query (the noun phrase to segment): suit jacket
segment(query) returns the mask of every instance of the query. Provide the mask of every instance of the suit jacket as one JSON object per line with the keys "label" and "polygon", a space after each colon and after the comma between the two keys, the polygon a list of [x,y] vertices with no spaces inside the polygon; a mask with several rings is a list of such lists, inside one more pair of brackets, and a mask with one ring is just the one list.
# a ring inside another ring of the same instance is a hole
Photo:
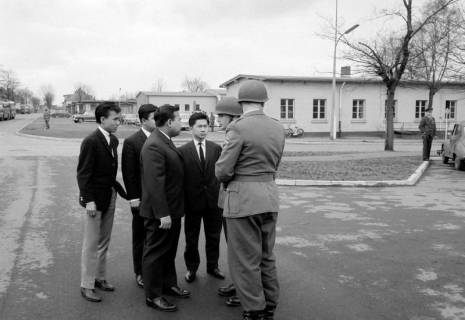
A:
{"label": "suit jacket", "polygon": [[183,186],[184,174],[182,156],[171,140],[167,138],[164,134],[157,129],[155,129],[145,143],[141,152],[141,168],[142,196],[139,215],[145,218],[158,219],[168,216],[175,218],[181,218],[184,214],[184,193]]}
{"label": "suit jacket", "polygon": [[219,182],[216,178],[215,173],[215,164],[221,153],[221,147],[216,143],[206,140],[205,168],[201,169],[200,159],[194,141],[190,141],[179,148],[183,158],[184,170],[184,181],[185,199],[186,211],[193,212],[200,212],[207,209],[213,209],[217,208],[219,188]]}
{"label": "suit jacket", "polygon": [[122,174],[127,194],[129,200],[141,198],[141,185],[140,162],[140,156],[142,148],[144,144],[147,139],[147,137],[143,131],[140,130],[124,140],[122,152]]}
{"label": "suit jacket", "polygon": [[98,128],[83,140],[80,151],[77,169],[77,180],[80,193],[79,203],[84,207],[88,202],[95,202],[98,211],[104,212],[108,209],[110,202],[113,188],[124,198],[126,198],[124,188],[116,180],[118,165],[118,159],[117,148],[119,143],[117,138],[113,135],[110,135],[110,146],[107,142],[102,132]]}
{"label": "suit jacket", "polygon": [[279,212],[279,196],[277,187],[274,180],[283,152],[285,140],[283,126],[277,121],[267,116],[261,111],[255,111],[245,114],[227,127],[226,142],[221,155],[216,164],[215,171],[217,178],[227,186],[223,213],[225,217],[234,218],[269,212]]}

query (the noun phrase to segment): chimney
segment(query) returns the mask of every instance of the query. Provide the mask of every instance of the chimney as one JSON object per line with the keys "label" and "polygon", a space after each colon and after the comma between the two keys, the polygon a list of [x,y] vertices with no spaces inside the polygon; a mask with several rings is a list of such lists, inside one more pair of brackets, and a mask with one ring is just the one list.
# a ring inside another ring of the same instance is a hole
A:
{"label": "chimney", "polygon": [[351,77],[351,67],[349,66],[342,66],[341,69],[341,74],[340,72],[341,77]]}

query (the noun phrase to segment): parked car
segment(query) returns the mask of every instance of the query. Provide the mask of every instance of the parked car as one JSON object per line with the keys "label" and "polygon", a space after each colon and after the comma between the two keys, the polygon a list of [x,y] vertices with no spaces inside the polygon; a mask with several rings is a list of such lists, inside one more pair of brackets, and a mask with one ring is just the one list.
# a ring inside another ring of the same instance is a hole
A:
{"label": "parked car", "polygon": [[86,112],[82,114],[77,114],[73,115],[73,120],[75,123],[90,122],[95,122],[95,114],[90,112]]}
{"label": "parked car", "polygon": [[449,139],[442,144],[441,153],[443,163],[447,164],[450,159],[454,161],[455,169],[460,170],[465,170],[465,121],[463,121],[455,124]]}
{"label": "parked car", "polygon": [[52,112],[51,112],[50,116],[53,118],[70,118],[72,116],[69,112],[57,110]]}
{"label": "parked car", "polygon": [[137,114],[124,114],[122,117],[122,123],[128,125],[135,125],[139,126],[141,125],[140,120]]}
{"label": "parked car", "polygon": [[30,114],[32,111],[32,107],[28,105],[20,105],[19,109],[16,110],[17,113],[26,114]]}
{"label": "parked car", "polygon": [[16,115],[15,109],[14,106],[14,102],[10,101],[1,101],[0,99],[0,120],[5,120],[14,119]]}

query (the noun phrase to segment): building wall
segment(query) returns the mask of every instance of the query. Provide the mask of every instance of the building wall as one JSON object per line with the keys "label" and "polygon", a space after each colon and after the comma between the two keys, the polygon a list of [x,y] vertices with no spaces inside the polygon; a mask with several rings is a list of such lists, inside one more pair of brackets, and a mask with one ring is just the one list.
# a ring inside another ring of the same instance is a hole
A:
{"label": "building wall", "polygon": [[194,104],[198,104],[201,110],[207,112],[208,114],[215,111],[217,101],[217,97],[213,96],[175,96],[177,95],[169,96],[148,96],[144,94],[140,94],[137,98],[137,109],[143,104],[149,103],[158,106],[165,104],[169,104],[174,105],[178,104],[181,112],[187,111],[186,110],[184,105],[189,104],[190,112],[195,111]]}
{"label": "building wall", "polygon": [[[296,125],[302,128],[307,132],[317,133],[330,132],[330,121],[332,94],[332,87],[331,82],[311,82],[307,83],[299,82],[275,82],[265,81],[269,96],[269,100],[265,105],[265,113],[274,118],[279,119],[284,126]],[[355,83],[347,82],[341,90],[341,83],[337,83],[335,110],[336,108],[336,128],[340,118],[342,132],[385,132],[385,111],[386,89],[382,83]],[[424,87],[399,87],[396,92],[396,107],[394,127],[396,130],[417,131],[420,119],[415,119],[415,110],[416,100],[428,100],[428,90]],[[435,96],[433,106],[433,115],[436,119],[439,129],[444,130],[446,100],[456,100],[455,120],[465,120],[465,91],[458,87],[442,88]],[[281,108],[281,99],[294,99],[294,119],[282,119],[280,114]],[[325,99],[325,119],[313,119],[313,99]],[[353,99],[364,100],[364,119],[352,119]],[[238,89],[243,80],[227,86],[227,95],[237,97]]]}

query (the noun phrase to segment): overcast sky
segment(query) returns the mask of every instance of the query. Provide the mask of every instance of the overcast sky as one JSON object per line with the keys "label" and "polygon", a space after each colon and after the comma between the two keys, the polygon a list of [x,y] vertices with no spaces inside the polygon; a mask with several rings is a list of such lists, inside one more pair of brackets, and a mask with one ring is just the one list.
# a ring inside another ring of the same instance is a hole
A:
{"label": "overcast sky", "polygon": [[[181,84],[185,76],[200,77],[213,88],[240,73],[248,74],[329,76],[332,69],[332,42],[317,36],[326,29],[328,19],[334,19],[335,0],[172,0],[168,1],[142,0],[78,0],[0,0],[0,66],[15,71],[22,84],[39,94],[41,85],[50,84],[54,87],[57,97],[54,104],[61,104],[63,94],[71,93],[78,82],[89,84],[98,99],[105,99],[118,94],[120,88],[122,93],[150,90],[160,77],[165,83],[165,90],[174,91],[181,90]],[[357,22],[361,26],[349,36],[367,39],[383,26],[376,14],[385,6],[401,7],[401,0],[339,0],[339,15],[346,29]],[[419,5],[425,1],[417,0],[414,4]],[[338,69],[344,62],[338,60]]]}

